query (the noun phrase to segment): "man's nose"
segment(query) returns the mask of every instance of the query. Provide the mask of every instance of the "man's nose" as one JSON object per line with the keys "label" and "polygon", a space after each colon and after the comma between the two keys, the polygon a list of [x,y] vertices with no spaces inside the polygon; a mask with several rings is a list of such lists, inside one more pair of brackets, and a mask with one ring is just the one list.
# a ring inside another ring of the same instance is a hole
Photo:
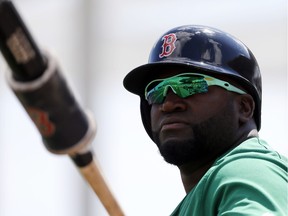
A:
{"label": "man's nose", "polygon": [[178,111],[178,112],[186,110],[186,103],[185,103],[183,98],[180,97],[176,94],[170,89],[169,89],[165,98],[161,106],[161,111],[164,112],[174,112]]}

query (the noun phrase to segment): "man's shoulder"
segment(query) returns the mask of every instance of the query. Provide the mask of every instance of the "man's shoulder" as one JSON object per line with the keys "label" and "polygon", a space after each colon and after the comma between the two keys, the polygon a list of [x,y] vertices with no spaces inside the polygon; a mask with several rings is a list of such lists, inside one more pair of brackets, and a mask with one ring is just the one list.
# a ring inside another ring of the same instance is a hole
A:
{"label": "man's shoulder", "polygon": [[214,166],[219,168],[224,167],[228,169],[232,166],[233,169],[238,168],[245,167],[257,166],[265,166],[268,164],[274,164],[274,166],[278,166],[283,167],[286,171],[287,165],[287,158],[279,153],[273,149],[263,140],[258,137],[255,137],[248,139],[236,147],[232,149],[220,157],[215,161]]}
{"label": "man's shoulder", "polygon": [[217,188],[230,186],[243,188],[245,186],[249,187],[256,184],[261,188],[269,187],[272,188],[274,187],[283,188],[287,185],[287,158],[270,148],[268,144],[258,138],[252,138],[247,140],[235,148],[218,159],[205,175],[202,179],[203,188],[214,191]]}

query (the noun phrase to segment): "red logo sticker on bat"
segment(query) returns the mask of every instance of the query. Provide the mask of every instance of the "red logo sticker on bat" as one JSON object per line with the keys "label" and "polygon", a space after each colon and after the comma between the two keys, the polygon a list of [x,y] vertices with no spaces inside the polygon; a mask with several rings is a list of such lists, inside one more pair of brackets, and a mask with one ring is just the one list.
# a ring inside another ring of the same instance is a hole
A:
{"label": "red logo sticker on bat", "polygon": [[35,124],[42,136],[47,137],[49,137],[53,135],[55,131],[55,125],[50,121],[48,113],[39,109],[33,108],[28,108],[27,111],[32,120]]}
{"label": "red logo sticker on bat", "polygon": [[162,47],[162,52],[159,56],[160,58],[167,57],[171,55],[175,49],[176,48],[175,43],[177,39],[176,34],[172,33],[168,34],[162,37],[163,42]]}

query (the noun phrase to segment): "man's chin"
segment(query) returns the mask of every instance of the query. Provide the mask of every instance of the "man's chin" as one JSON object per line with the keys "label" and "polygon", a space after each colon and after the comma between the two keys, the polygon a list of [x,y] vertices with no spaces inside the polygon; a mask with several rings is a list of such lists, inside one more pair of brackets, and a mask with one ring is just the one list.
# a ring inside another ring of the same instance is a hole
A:
{"label": "man's chin", "polygon": [[160,143],[173,142],[185,142],[185,140],[189,140],[194,139],[194,134],[193,130],[189,127],[185,126],[186,127],[175,129],[167,129],[167,127],[164,131],[164,129],[160,130],[159,134],[159,139]]}
{"label": "man's chin", "polygon": [[171,164],[179,166],[194,160],[198,158],[197,150],[196,150],[192,140],[185,140],[174,137],[175,138],[170,137],[172,138],[167,139],[159,145],[158,143],[158,146],[160,153],[166,162],[170,163]]}
{"label": "man's chin", "polygon": [[180,144],[184,143],[188,141],[182,138],[184,137],[174,136],[168,136],[164,137],[160,137],[160,141],[161,145],[160,143],[161,146],[169,144],[167,145],[182,145]]}

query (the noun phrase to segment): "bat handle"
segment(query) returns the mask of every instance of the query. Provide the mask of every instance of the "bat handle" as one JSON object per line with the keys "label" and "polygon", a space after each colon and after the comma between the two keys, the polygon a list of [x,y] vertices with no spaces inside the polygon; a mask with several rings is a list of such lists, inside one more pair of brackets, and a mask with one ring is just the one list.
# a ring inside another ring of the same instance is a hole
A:
{"label": "bat handle", "polygon": [[124,216],[124,214],[120,206],[117,202],[111,191],[106,183],[106,182],[99,168],[97,161],[94,159],[87,165],[83,167],[78,167],[80,172],[85,179],[90,185],[91,187],[97,195],[103,205],[109,214],[111,216]]}

